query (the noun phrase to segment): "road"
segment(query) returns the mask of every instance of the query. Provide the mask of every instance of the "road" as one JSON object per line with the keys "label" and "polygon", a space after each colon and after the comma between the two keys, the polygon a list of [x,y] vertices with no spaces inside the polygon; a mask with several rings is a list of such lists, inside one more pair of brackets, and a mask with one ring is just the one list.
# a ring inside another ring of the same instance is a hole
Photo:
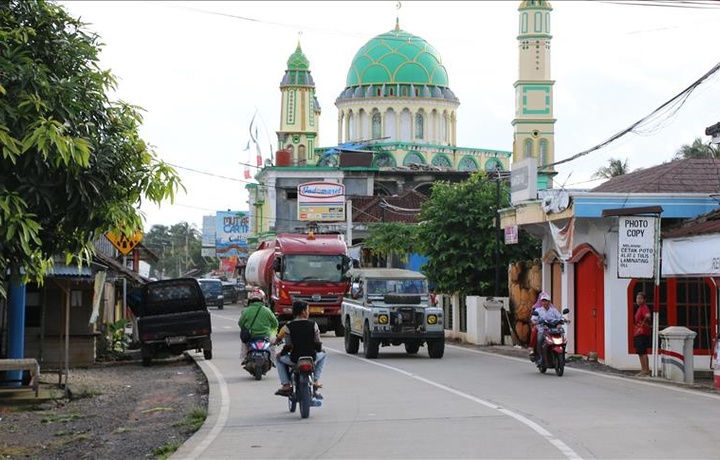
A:
{"label": "road", "polygon": [[361,353],[353,356],[345,354],[342,339],[326,333],[322,339],[329,354],[324,377],[324,407],[312,408],[308,420],[288,411],[286,399],[272,394],[279,385],[276,372],[257,382],[239,366],[238,305],[227,305],[224,310],[213,310],[214,359],[205,362],[200,354],[196,358],[210,380],[211,393],[208,418],[204,426],[173,455],[172,459],[281,459],[288,458],[357,459],[519,458],[554,459],[720,458],[720,438],[717,433],[720,422],[720,396],[660,383],[568,368],[561,379],[551,371],[542,376],[527,360],[484,352],[474,347],[448,345],[442,360],[429,359],[425,347],[415,356],[406,355],[403,347],[381,348],[378,360],[365,360]]}

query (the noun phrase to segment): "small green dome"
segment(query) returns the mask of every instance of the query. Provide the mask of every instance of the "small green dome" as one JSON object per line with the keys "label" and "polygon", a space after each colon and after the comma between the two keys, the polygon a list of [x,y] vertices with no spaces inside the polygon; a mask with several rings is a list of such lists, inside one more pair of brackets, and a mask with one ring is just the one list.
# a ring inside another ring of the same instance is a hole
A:
{"label": "small green dome", "polygon": [[302,51],[300,44],[299,42],[294,53],[288,58],[287,65],[287,70],[294,70],[307,71],[309,68],[309,62],[307,58]]}
{"label": "small green dome", "polygon": [[393,30],[377,36],[366,43],[356,54],[347,75],[346,88],[371,85],[398,84],[429,85],[443,87],[448,87],[448,76],[439,53],[423,39],[402,30],[398,26]]}

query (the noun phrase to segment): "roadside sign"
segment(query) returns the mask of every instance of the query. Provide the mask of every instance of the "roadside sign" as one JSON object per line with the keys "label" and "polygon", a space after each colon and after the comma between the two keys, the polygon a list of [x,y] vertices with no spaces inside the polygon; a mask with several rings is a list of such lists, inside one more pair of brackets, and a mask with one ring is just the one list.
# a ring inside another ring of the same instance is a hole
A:
{"label": "roadside sign", "polygon": [[109,232],[105,234],[106,238],[124,255],[129,254],[141,241],[143,237],[142,232],[138,231],[132,237],[127,237],[123,234],[119,235]]}
{"label": "roadside sign", "polygon": [[625,216],[619,218],[618,278],[654,278],[654,260],[655,254],[654,244],[655,240],[655,217]]}

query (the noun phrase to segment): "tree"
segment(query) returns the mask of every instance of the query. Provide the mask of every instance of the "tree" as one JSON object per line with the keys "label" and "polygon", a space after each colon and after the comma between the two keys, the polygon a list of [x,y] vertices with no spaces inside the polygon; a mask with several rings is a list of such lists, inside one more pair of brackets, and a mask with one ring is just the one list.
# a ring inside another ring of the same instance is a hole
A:
{"label": "tree", "polygon": [[398,223],[378,223],[372,224],[368,227],[369,237],[365,239],[363,246],[372,250],[375,254],[387,257],[388,263],[390,263],[393,253],[399,255],[401,260],[407,261],[409,254],[413,253],[416,245],[416,226],[412,224]]}
{"label": "tree", "polygon": [[720,146],[704,144],[700,138],[696,138],[692,144],[684,144],[675,154],[673,160],[711,158],[720,158]]}
{"label": "tree", "polygon": [[[106,92],[115,89],[116,81],[112,75],[99,67],[99,37],[84,30],[85,24],[70,16],[61,6],[42,0],[31,1],[13,0],[0,5],[0,224],[0,278],[9,271],[16,275],[22,273],[21,282],[32,280],[41,283],[46,269],[51,266],[53,255],[65,255],[66,262],[87,263],[94,250],[92,242],[109,230],[130,235],[143,228],[138,207],[144,199],[159,204],[166,199],[171,200],[182,185],[175,170],[160,160],[139,135],[138,129],[142,122],[140,108],[121,101],[110,101]],[[4,283],[0,283],[0,297],[6,297]]]}
{"label": "tree", "polygon": [[628,162],[627,158],[624,162],[619,159],[611,158],[607,161],[609,163],[607,167],[600,167],[597,172],[593,174],[592,179],[607,179],[623,175],[629,172]]}
{"label": "tree", "polygon": [[[499,250],[500,268],[506,275],[509,262],[537,258],[540,254],[540,242],[521,229],[518,244],[508,245],[498,241],[496,230],[496,211],[509,205],[509,197],[502,192],[498,204],[496,184],[482,171],[472,175],[467,181],[456,184],[440,181],[434,183],[430,200],[423,203],[419,218],[421,222],[417,227],[417,241],[419,253],[429,257],[423,268],[425,275],[436,284],[436,291],[464,295],[487,295],[493,292],[496,271],[495,250]],[[502,276],[498,292],[507,292],[507,276]]]}

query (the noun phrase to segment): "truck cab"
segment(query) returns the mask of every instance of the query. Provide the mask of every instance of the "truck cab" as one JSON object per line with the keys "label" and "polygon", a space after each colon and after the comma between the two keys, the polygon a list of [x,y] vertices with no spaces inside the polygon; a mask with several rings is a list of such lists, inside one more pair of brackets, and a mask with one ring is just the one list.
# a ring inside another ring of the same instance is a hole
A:
{"label": "truck cab", "polygon": [[442,358],[445,344],[443,309],[431,305],[427,279],[422,273],[401,269],[365,268],[350,270],[350,288],[342,303],[341,315],[345,331],[345,351],[350,354],[356,354],[362,341],[365,358],[377,358],[380,347],[404,345],[407,354],[416,354],[422,346],[427,345],[430,358]]}

